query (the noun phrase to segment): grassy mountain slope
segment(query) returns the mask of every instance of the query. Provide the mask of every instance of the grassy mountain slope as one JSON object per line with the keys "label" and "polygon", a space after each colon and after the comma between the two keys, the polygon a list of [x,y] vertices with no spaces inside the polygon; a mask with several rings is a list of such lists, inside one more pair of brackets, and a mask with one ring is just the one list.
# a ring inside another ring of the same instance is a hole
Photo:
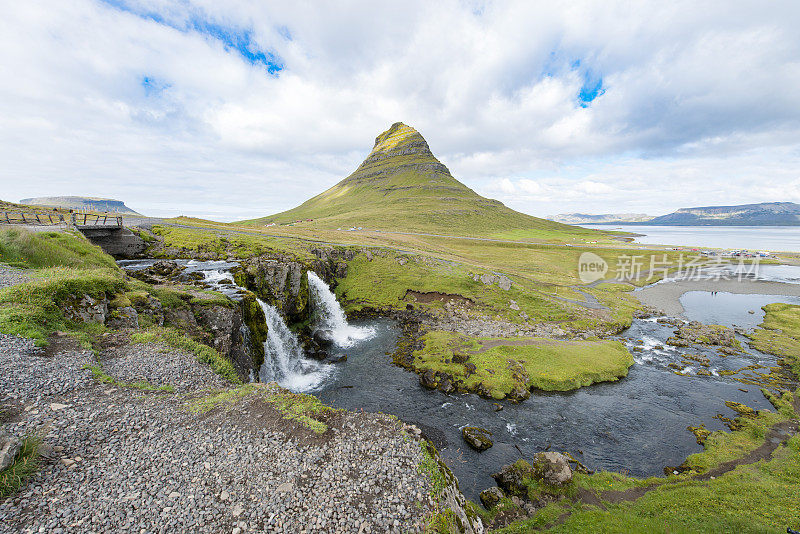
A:
{"label": "grassy mountain slope", "polygon": [[76,209],[103,212],[114,212],[123,214],[140,215],[140,214],[126,206],[123,201],[110,199],[74,196],[60,196],[56,197],[45,197],[29,198],[20,200],[20,204],[26,205],[52,207],[67,209]]}
{"label": "grassy mountain slope", "polygon": [[372,151],[355,172],[328,190],[308,200],[296,208],[271,216],[246,222],[259,225],[273,223],[283,224],[312,219],[315,226],[328,229],[358,227],[395,231],[425,232],[477,236],[488,236],[511,230],[526,230],[532,232],[531,236],[548,237],[560,234],[573,235],[587,235],[593,232],[523,214],[508,208],[498,201],[482,197],[453,177],[448,170],[431,152],[426,141],[416,130],[402,123],[395,123],[391,128],[377,137]]}

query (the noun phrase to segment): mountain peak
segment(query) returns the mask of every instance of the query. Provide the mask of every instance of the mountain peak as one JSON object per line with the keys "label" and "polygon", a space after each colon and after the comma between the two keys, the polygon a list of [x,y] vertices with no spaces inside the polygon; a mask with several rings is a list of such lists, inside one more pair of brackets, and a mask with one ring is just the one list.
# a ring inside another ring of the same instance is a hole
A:
{"label": "mountain peak", "polygon": [[354,172],[334,186],[291,210],[252,221],[256,224],[275,223],[285,224],[310,223],[319,228],[338,228],[359,227],[400,231],[437,232],[450,232],[466,235],[488,235],[494,232],[512,229],[564,229],[564,225],[540,219],[511,210],[498,201],[482,197],[452,176],[449,170],[432,153],[427,142],[417,130],[401,122],[397,122],[376,137],[374,146],[366,158]]}

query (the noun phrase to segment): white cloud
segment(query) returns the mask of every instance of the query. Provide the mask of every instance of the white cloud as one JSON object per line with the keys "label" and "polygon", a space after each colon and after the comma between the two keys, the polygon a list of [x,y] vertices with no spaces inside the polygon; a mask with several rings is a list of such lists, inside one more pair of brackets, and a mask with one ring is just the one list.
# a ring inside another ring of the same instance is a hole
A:
{"label": "white cloud", "polygon": [[[0,19],[0,196],[5,199],[68,193],[120,197],[137,209],[155,214],[191,214],[230,219],[267,214],[291,207],[347,176],[367,153],[375,136],[397,119],[417,127],[456,177],[480,192],[497,194],[514,207],[540,215],[562,211],[667,211],[688,205],[797,199],[800,162],[800,109],[792,90],[800,85],[800,5],[794,2],[750,3],[711,2],[700,9],[692,2],[497,2],[481,6],[454,1],[436,2],[320,4],[148,0],[127,2],[134,13],[92,0],[39,1],[9,3]],[[197,19],[248,37],[251,50],[275,53],[286,67],[276,78],[209,32],[187,30]],[[602,91],[584,108],[578,97],[584,82],[602,78]],[[155,80],[150,91],[142,85],[145,77]],[[161,23],[138,14],[158,13]]]}

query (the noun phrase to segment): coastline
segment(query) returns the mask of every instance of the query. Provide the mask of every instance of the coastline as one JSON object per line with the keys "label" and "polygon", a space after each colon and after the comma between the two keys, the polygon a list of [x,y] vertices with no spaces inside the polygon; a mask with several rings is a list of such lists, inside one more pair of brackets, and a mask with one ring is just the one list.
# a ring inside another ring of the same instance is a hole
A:
{"label": "coastline", "polygon": [[633,293],[641,303],[659,310],[670,316],[682,316],[685,310],[680,302],[680,297],[687,292],[696,291],[716,291],[737,294],[757,294],[783,296],[795,296],[800,297],[800,285],[774,281],[746,280],[677,280],[679,281],[657,283],[638,290]]}

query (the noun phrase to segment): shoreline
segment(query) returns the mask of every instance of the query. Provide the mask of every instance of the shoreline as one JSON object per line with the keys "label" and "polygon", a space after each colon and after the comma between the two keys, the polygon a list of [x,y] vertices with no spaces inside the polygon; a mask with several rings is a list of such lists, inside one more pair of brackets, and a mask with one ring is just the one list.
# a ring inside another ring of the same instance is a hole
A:
{"label": "shoreline", "polygon": [[632,292],[641,303],[660,310],[669,316],[682,317],[685,311],[680,301],[680,297],[687,292],[696,291],[717,291],[735,294],[751,294],[800,297],[800,284],[793,284],[775,281],[747,280],[680,280],[671,282],[660,282]]}

